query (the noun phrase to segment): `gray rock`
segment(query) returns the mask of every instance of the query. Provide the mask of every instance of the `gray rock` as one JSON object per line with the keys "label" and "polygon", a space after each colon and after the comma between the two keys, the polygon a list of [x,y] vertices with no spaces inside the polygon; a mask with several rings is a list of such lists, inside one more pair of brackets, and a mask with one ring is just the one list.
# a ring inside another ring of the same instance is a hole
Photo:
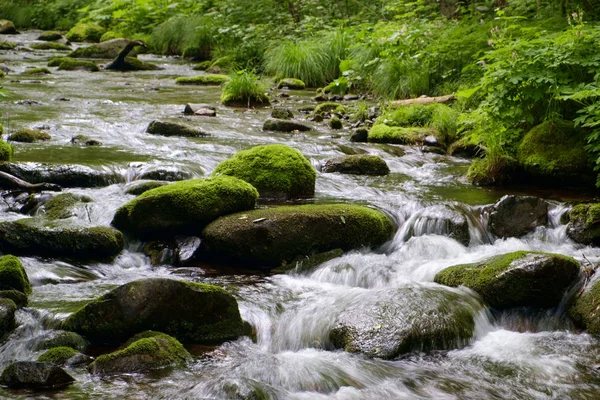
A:
{"label": "gray rock", "polygon": [[348,155],[334,158],[326,161],[321,171],[327,173],[336,172],[347,174],[368,175],[387,175],[390,171],[385,161],[379,156],[359,154],[360,155]]}
{"label": "gray rock", "polygon": [[199,111],[202,110],[209,110],[216,111],[216,107],[212,105],[207,104],[203,104],[188,103],[185,107],[183,113],[186,114],[194,114]]}
{"label": "gray rock", "polygon": [[204,108],[202,109],[198,109],[194,114],[194,115],[201,116],[216,117],[216,111],[211,109]]}
{"label": "gray rock", "polygon": [[51,363],[24,361],[14,362],[7,366],[0,377],[0,384],[6,385],[10,388],[50,389],[57,389],[68,385],[76,380],[62,369]]}
{"label": "gray rock", "polygon": [[263,126],[263,130],[268,131],[286,132],[301,131],[309,131],[312,129],[307,126],[293,121],[277,119],[272,118],[265,121]]}
{"label": "gray rock", "polygon": [[291,110],[285,108],[279,107],[277,107],[273,109],[271,113],[271,117],[278,119],[288,120],[293,118],[294,116]]}
{"label": "gray rock", "polygon": [[0,19],[0,34],[17,34],[19,33],[15,27],[14,23],[11,21],[3,19]]}
{"label": "gray rock", "polygon": [[196,137],[209,136],[200,130],[188,127],[188,126],[180,124],[170,122],[166,122],[155,120],[150,123],[146,131],[148,133],[157,135],[168,136]]}
{"label": "gray rock", "polygon": [[97,169],[81,165],[72,165],[46,164],[31,162],[14,163],[4,162],[0,164],[0,171],[8,173],[26,181],[30,183],[40,183],[44,182],[48,183],[57,184],[63,187],[103,187],[124,181],[124,177],[112,171],[104,169]]}
{"label": "gray rock", "polygon": [[489,213],[488,228],[494,235],[501,237],[520,237],[525,235],[539,226],[545,226],[548,222],[548,207],[546,202],[539,198],[531,196],[522,196],[506,195],[486,211]]}
{"label": "gray rock", "polygon": [[364,128],[359,128],[351,135],[350,140],[353,142],[367,142],[368,140],[368,129]]}

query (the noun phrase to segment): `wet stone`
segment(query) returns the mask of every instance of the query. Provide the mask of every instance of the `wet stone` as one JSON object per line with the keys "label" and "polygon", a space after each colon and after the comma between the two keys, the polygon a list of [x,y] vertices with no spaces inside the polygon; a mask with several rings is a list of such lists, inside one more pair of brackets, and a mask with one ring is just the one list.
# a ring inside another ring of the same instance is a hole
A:
{"label": "wet stone", "polygon": [[5,368],[0,378],[0,384],[6,385],[10,388],[26,388],[42,390],[55,389],[70,385],[76,380],[61,368],[49,363],[26,361],[20,361],[12,363]]}

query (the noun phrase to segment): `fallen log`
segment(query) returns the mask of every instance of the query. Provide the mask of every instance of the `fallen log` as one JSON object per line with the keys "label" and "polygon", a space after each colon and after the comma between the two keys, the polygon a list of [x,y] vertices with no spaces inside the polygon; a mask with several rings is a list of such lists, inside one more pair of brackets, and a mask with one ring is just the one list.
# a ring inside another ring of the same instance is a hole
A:
{"label": "fallen log", "polygon": [[450,102],[456,100],[456,95],[444,95],[446,96],[430,97],[424,96],[417,98],[408,99],[391,101],[390,105],[397,107],[399,106],[420,105],[425,105],[435,103],[445,103]]}
{"label": "fallen log", "polygon": [[20,190],[26,192],[32,193],[44,191],[61,191],[63,188],[59,185],[44,182],[42,183],[32,184],[17,177],[8,173],[0,171],[0,189],[13,189]]}

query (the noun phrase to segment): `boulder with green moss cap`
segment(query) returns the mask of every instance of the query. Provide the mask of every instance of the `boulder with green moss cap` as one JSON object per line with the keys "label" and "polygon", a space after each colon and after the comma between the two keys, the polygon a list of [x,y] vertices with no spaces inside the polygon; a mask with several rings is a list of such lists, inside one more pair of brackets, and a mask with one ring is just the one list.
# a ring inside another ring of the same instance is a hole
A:
{"label": "boulder with green moss cap", "polygon": [[68,41],[75,42],[99,42],[100,38],[104,34],[106,30],[101,26],[96,24],[90,23],[82,23],[74,26],[65,36]]}
{"label": "boulder with green moss cap", "polygon": [[78,205],[83,205],[93,201],[90,197],[76,194],[74,193],[62,193],[53,197],[44,204],[43,208],[45,217],[51,219],[65,219],[70,217],[76,215]]}
{"label": "boulder with green moss cap", "polygon": [[378,290],[352,294],[352,298],[347,300],[347,304],[336,318],[329,336],[334,346],[350,352],[363,354],[372,357],[391,359],[410,352],[459,348],[470,343],[475,329],[475,314],[484,308],[474,297],[463,292],[422,286],[412,286],[395,289]]}
{"label": "boulder with green moss cap", "polygon": [[271,112],[271,117],[275,119],[282,120],[288,120],[293,118],[294,116],[291,110],[283,107],[275,107]]}
{"label": "boulder with green moss cap", "polygon": [[567,226],[567,235],[576,242],[588,245],[600,246],[600,203],[592,203],[590,204],[582,204],[574,206],[569,213],[569,222]]}
{"label": "boulder with green moss cap", "polygon": [[26,143],[32,143],[40,141],[46,141],[51,139],[51,136],[47,133],[41,130],[29,129],[21,129],[13,133],[8,137],[8,141],[12,141]]}
{"label": "boulder with green moss cap", "polygon": [[0,19],[0,34],[17,34],[19,33],[16,28],[13,22],[9,20],[4,19]]}
{"label": "boulder with green moss cap", "polygon": [[213,74],[208,74],[206,75],[201,75],[190,77],[180,77],[176,78],[175,83],[181,85],[189,85],[212,86],[219,86],[224,84],[228,82],[231,78],[227,75]]}
{"label": "boulder with green moss cap", "polygon": [[9,161],[12,157],[13,151],[13,147],[9,144],[1,140],[0,141],[0,161]]}
{"label": "boulder with green moss cap", "polygon": [[68,347],[81,352],[85,351],[89,347],[89,342],[83,337],[75,332],[63,331],[50,331],[35,347],[36,351],[49,349],[57,347]]}
{"label": "boulder with green moss cap", "polygon": [[0,384],[15,389],[23,388],[41,390],[57,389],[69,385],[75,381],[69,374],[59,367],[51,363],[27,361],[18,361],[10,364],[6,367],[0,376]]}
{"label": "boulder with green moss cap", "polygon": [[234,297],[223,289],[212,285],[161,278],[153,278],[139,280],[125,284],[92,301],[66,319],[62,325],[62,329],[78,332],[94,343],[121,344],[136,334],[148,330],[154,330],[166,333],[185,343],[218,343],[235,339],[244,333],[244,325],[239,313],[237,302]]}
{"label": "boulder with green moss cap", "polygon": [[49,363],[60,366],[74,366],[91,363],[92,361],[91,357],[85,355],[70,347],[63,346],[52,348],[46,351],[38,357],[37,361]]}
{"label": "boulder with green moss cap", "polygon": [[26,307],[28,304],[28,299],[27,294],[18,290],[13,289],[9,290],[0,290],[0,299],[7,299],[11,300],[15,303],[18,308]]}
{"label": "boulder with green moss cap", "polygon": [[62,35],[59,32],[55,31],[45,31],[40,34],[40,35],[37,39],[37,40],[44,41],[54,41],[62,39]]}
{"label": "boulder with green moss cap", "polygon": [[32,290],[27,274],[20,260],[16,257],[12,255],[7,255],[0,257],[0,290],[16,290],[26,294],[30,294]]}
{"label": "boulder with green moss cap", "polygon": [[594,185],[597,174],[593,172],[595,160],[586,149],[588,135],[585,131],[575,128],[573,122],[560,121],[546,121],[530,130],[522,139],[517,152],[517,162],[523,170],[528,181],[538,184],[546,184],[554,186]]}
{"label": "boulder with green moss cap", "polygon": [[122,250],[124,246],[124,239],[122,233],[112,228],[100,226],[96,227],[80,227],[58,221],[51,221],[38,218],[28,218],[0,223],[0,250],[5,253],[57,257],[80,260],[98,261],[109,260],[117,256]]}
{"label": "boulder with green moss cap", "polygon": [[341,104],[333,102],[323,102],[315,107],[313,114],[318,115],[331,114],[329,113],[344,115],[346,112],[346,108]]}
{"label": "boulder with green moss cap", "polygon": [[86,70],[91,72],[95,72],[99,71],[99,67],[93,61],[76,59],[68,57],[55,57],[50,59],[48,63],[48,67],[58,67],[58,70],[66,70],[70,71],[75,70]]}
{"label": "boulder with green moss cap", "polygon": [[159,332],[147,331],[135,336],[127,342],[123,349],[107,354],[98,357],[93,363],[89,365],[88,370],[93,374],[103,375],[121,373],[143,372],[171,366],[180,366],[191,360],[191,356],[181,343],[171,336]]}
{"label": "boulder with green moss cap", "polygon": [[[131,41],[124,38],[117,38],[105,41],[85,47],[80,47],[68,55],[68,57],[73,58],[109,59],[113,59],[117,57],[124,47],[128,45]],[[133,56],[136,54],[134,49],[129,54]]]}
{"label": "boulder with green moss cap", "polygon": [[410,145],[421,144],[427,136],[431,134],[431,130],[426,128],[414,127],[402,127],[390,126],[383,124],[376,124],[369,130],[367,139],[369,142],[399,144]]}
{"label": "boulder with green moss cap", "polygon": [[592,286],[587,288],[580,297],[578,297],[568,310],[568,315],[574,320],[577,325],[582,327],[587,330],[587,332],[593,335],[600,336],[600,281],[596,280]]}
{"label": "boulder with green moss cap", "polygon": [[15,313],[17,309],[16,304],[12,300],[5,298],[0,298],[0,339],[13,330],[15,326]]}
{"label": "boulder with green moss cap", "polygon": [[539,252],[518,251],[492,257],[476,263],[452,266],[441,271],[435,277],[435,282],[448,286],[465,286],[479,293],[490,306],[502,309],[517,307],[532,307],[549,308],[558,306],[565,293],[578,279],[580,272],[580,265],[574,258],[556,254]]}
{"label": "boulder with green moss cap", "polygon": [[255,187],[263,198],[277,198],[281,199],[292,198],[309,197],[314,196],[316,176],[316,172],[310,161],[297,150],[288,146],[277,144],[256,146],[239,152],[232,157],[219,164],[213,172],[215,176],[223,175],[232,176],[243,180]]}
{"label": "boulder with green moss cap", "polygon": [[287,87],[288,89],[297,90],[301,90],[305,88],[306,87],[305,83],[301,80],[300,79],[288,78],[284,78],[279,81],[277,85],[279,89]]}
{"label": "boulder with green moss cap", "polygon": [[265,121],[263,125],[263,130],[267,131],[282,132],[291,132],[298,131],[302,132],[311,130],[310,127],[303,124],[285,119],[270,118]]}
{"label": "boulder with green moss cap", "polygon": [[31,48],[35,50],[49,50],[66,51],[71,50],[71,46],[70,46],[66,44],[55,42],[45,42],[41,43],[34,43],[30,45]]}
{"label": "boulder with green moss cap", "polygon": [[36,67],[34,68],[28,68],[21,74],[24,75],[44,75],[53,73],[47,68],[45,67]]}
{"label": "boulder with green moss cap", "polygon": [[337,172],[346,174],[369,175],[387,175],[390,171],[386,163],[381,157],[372,155],[361,155],[347,155],[327,160],[323,166],[322,171],[328,173]]}
{"label": "boulder with green moss cap", "polygon": [[211,256],[223,258],[267,268],[271,268],[292,262],[298,257],[308,256],[339,248],[346,251],[362,247],[381,245],[391,237],[394,229],[391,221],[382,212],[363,206],[337,204],[322,205],[285,206],[239,213],[222,217],[207,226],[203,232],[204,242],[202,251]]}
{"label": "boulder with green moss cap", "polygon": [[115,227],[143,237],[182,234],[197,234],[209,223],[221,216],[244,210],[249,210],[254,208],[258,193],[253,186],[235,177],[221,176],[207,179],[198,179],[179,182],[147,191],[118,209],[112,222]]}
{"label": "boulder with green moss cap", "polygon": [[166,122],[155,120],[148,125],[146,132],[152,134],[166,136],[198,137],[210,136],[198,129],[192,128],[185,125],[171,122]]}

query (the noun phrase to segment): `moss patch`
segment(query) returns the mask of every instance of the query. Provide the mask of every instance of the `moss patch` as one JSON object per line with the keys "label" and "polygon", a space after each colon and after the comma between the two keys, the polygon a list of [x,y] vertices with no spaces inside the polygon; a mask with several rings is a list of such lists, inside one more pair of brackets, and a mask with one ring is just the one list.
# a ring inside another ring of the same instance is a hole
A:
{"label": "moss patch", "polygon": [[65,44],[54,42],[46,42],[44,43],[34,43],[30,45],[31,48],[37,50],[50,50],[67,51],[71,50],[71,47]]}
{"label": "moss patch", "polygon": [[600,335],[600,281],[597,281],[592,287],[581,295],[575,302],[568,311],[569,316],[580,326],[586,329],[591,334],[596,335]]}
{"label": "moss patch", "polygon": [[0,161],[10,161],[11,158],[13,154],[13,147],[9,144],[5,142],[0,140]]}
{"label": "moss patch", "polygon": [[62,38],[62,36],[59,32],[53,31],[44,31],[37,39],[37,40],[46,41],[54,41],[58,40]]}
{"label": "moss patch", "polygon": [[40,67],[36,68],[29,68],[25,70],[22,74],[23,75],[38,75],[51,74],[51,71],[47,68],[43,67]]}
{"label": "moss patch", "polygon": [[13,290],[0,290],[0,298],[9,299],[15,303],[18,308],[26,307],[28,304],[28,298],[26,294],[21,291],[12,289]]}
{"label": "moss patch", "polygon": [[126,189],[125,193],[132,195],[138,196],[150,190],[167,185],[167,182],[153,181],[149,181],[147,182],[141,182],[137,183]]}
{"label": "moss patch", "polygon": [[63,347],[56,347],[48,350],[38,357],[37,362],[47,362],[55,364],[62,365],[66,363],[69,359],[79,354],[77,351],[69,347]]}
{"label": "moss patch", "polygon": [[286,87],[293,90],[301,90],[305,88],[306,86],[304,82],[302,80],[293,78],[284,78],[279,81],[277,86],[281,89],[282,88]]}
{"label": "moss patch", "polygon": [[58,70],[86,70],[91,72],[95,72],[99,71],[99,67],[93,62],[88,60],[81,60],[68,57],[56,57],[49,60],[48,65],[50,67],[58,67]]}
{"label": "moss patch", "polygon": [[517,167],[515,160],[507,156],[500,156],[496,157],[487,157],[483,159],[479,159],[472,162],[467,172],[466,176],[468,181],[477,186],[497,186],[509,183],[514,180],[515,180]]}
{"label": "moss patch", "polygon": [[220,163],[212,174],[216,176],[223,175],[233,176],[249,183],[257,189],[262,197],[286,198],[309,197],[314,195],[316,176],[316,172],[310,162],[297,150],[287,146],[278,144],[272,144],[253,147],[236,153],[233,157]]}
{"label": "moss patch", "polygon": [[29,295],[32,291],[28,276],[22,264],[18,258],[12,255],[6,255],[0,258],[0,290],[16,290]]}
{"label": "moss patch", "polygon": [[21,129],[16,132],[8,136],[8,140],[11,141],[26,143],[32,143],[40,141],[44,141],[51,140],[51,136],[47,133],[41,130],[25,129]]}
{"label": "moss patch", "polygon": [[68,347],[77,350],[81,352],[85,351],[89,345],[89,342],[79,334],[72,332],[63,331],[57,333],[52,337],[44,340],[38,344],[35,349],[36,351],[49,349],[57,347]]}
{"label": "moss patch", "polygon": [[86,196],[83,196],[72,193],[64,193],[57,195],[44,204],[45,216],[50,219],[65,219],[73,216],[73,209],[77,203],[88,203],[94,200]]}
{"label": "moss patch", "polygon": [[15,313],[17,309],[16,304],[12,300],[5,298],[0,298],[0,338],[13,330],[16,324],[15,321]]}
{"label": "moss patch", "polygon": [[249,264],[270,268],[289,263],[297,258],[325,252],[338,248],[346,251],[364,246],[379,246],[390,238],[394,229],[390,220],[382,213],[376,210],[361,206],[338,204],[329,205],[310,205],[279,207],[257,210],[225,216],[207,226],[203,233],[205,249],[210,254],[216,257],[222,257]]}
{"label": "moss patch", "polygon": [[423,143],[425,137],[432,134],[431,130],[426,128],[404,127],[398,127],[388,126],[384,124],[375,124],[369,131],[367,140],[370,142],[399,144],[412,145]]}
{"label": "moss patch", "polygon": [[86,23],[82,24],[79,24],[73,27],[65,36],[67,40],[74,42],[84,42],[82,41],[98,42],[106,30],[99,25],[90,23]]}
{"label": "moss patch", "polygon": [[323,102],[315,107],[313,113],[316,115],[321,115],[329,113],[335,113],[343,115],[346,113],[346,108],[341,104],[333,102]]}
{"label": "moss patch", "polygon": [[179,77],[175,79],[176,84],[185,85],[194,85],[215,86],[219,86],[229,81],[231,79],[225,75],[213,74],[210,75],[202,75],[191,77]]}
{"label": "moss patch", "polygon": [[600,203],[594,203],[592,204],[582,204],[574,206],[569,213],[569,223],[567,227],[567,235],[576,242],[588,245],[600,245]]}
{"label": "moss patch", "polygon": [[118,209],[112,223],[117,228],[127,230],[141,236],[159,236],[177,234],[197,234],[210,222],[223,215],[254,208],[258,193],[255,188],[242,180],[231,177],[220,176],[208,179],[199,179],[183,181],[160,187],[147,191]]}

